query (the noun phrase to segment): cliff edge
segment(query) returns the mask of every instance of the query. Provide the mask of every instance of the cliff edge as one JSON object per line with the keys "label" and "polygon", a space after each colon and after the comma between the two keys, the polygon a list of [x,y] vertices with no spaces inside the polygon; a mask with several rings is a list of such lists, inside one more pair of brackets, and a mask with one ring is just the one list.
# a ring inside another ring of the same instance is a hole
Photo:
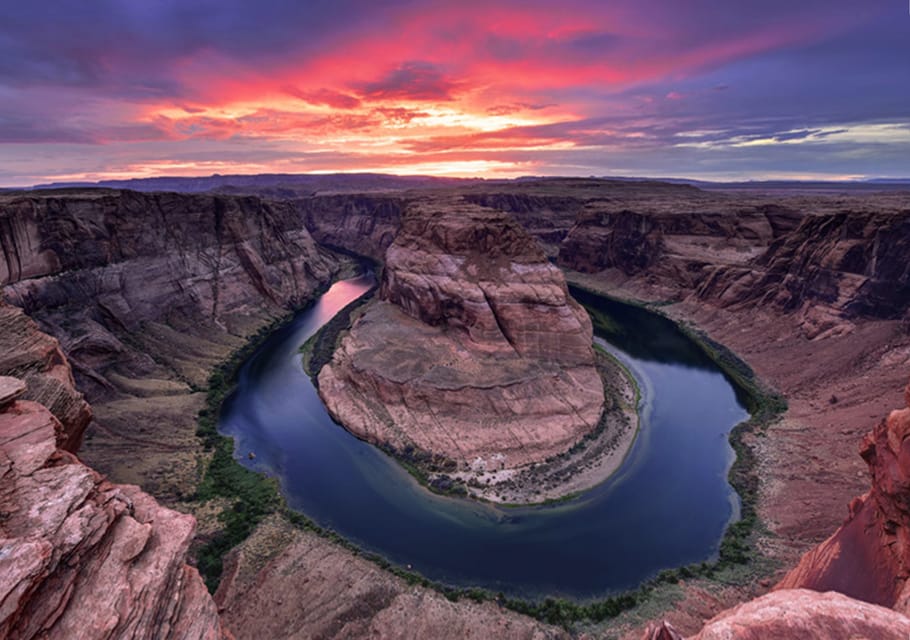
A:
{"label": "cliff edge", "polygon": [[184,563],[196,527],[194,518],[164,508],[137,487],[115,485],[79,462],[74,455],[58,448],[57,440],[64,427],[45,406],[20,398],[26,392],[26,383],[15,377],[0,377],[0,590],[0,637],[13,639],[46,638],[136,638],[213,640],[225,637],[216,608],[197,571]]}
{"label": "cliff edge", "polygon": [[531,237],[507,215],[460,202],[446,206],[415,206],[405,214],[400,232],[388,250],[379,299],[356,320],[329,363],[318,375],[320,394],[333,416],[359,437],[403,451],[418,450],[474,470],[509,469],[538,462],[569,449],[597,425],[604,403],[603,385],[594,364],[591,323],[585,311],[569,297],[564,278]]}

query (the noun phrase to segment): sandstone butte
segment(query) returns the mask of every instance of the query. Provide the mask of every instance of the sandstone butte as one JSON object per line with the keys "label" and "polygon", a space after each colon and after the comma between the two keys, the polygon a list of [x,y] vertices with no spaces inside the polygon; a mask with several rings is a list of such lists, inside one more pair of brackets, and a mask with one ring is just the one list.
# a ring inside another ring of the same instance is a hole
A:
{"label": "sandstone butte", "polygon": [[379,297],[356,321],[318,377],[320,394],[334,418],[359,437],[400,450],[411,448],[455,461],[459,467],[477,470],[510,469],[542,461],[567,450],[597,426],[605,401],[602,382],[594,365],[591,322],[584,309],[570,298],[562,272],[548,261],[537,243],[509,215],[460,202],[449,205],[415,206],[405,214],[399,233],[387,251]]}

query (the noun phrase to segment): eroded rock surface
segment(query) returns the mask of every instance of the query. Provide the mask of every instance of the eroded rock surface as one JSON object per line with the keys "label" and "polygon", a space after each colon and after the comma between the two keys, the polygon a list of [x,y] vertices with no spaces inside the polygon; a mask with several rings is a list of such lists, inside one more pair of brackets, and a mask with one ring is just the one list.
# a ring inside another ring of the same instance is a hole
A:
{"label": "eroded rock surface", "polygon": [[19,377],[26,388],[23,393],[25,398],[38,402],[49,408],[59,421],[60,428],[57,434],[57,445],[70,452],[76,452],[81,444],[85,430],[92,417],[91,409],[76,389],[71,368],[56,339],[40,331],[36,323],[17,308],[6,304],[0,298],[0,375]]}
{"label": "eroded rock surface", "polygon": [[686,207],[700,205],[705,196],[682,202],[673,210],[655,209],[653,203],[644,203],[640,209],[620,209],[621,203],[589,203],[560,247],[559,264],[587,274],[613,269],[627,278],[641,279],[674,300],[692,296],[701,302],[725,308],[773,307],[778,313],[798,315],[803,332],[810,338],[849,330],[850,320],[860,317],[889,319],[902,317],[910,308],[910,212],[899,198],[883,202],[881,211],[843,211],[835,201],[812,202],[822,210],[798,209],[803,203],[793,198],[779,203],[741,205],[735,201],[703,203],[716,211],[686,211]]}
{"label": "eroded rock surface", "polygon": [[407,200],[401,195],[348,195],[322,196],[297,200],[295,206],[302,216],[307,228],[316,240],[323,244],[340,248],[381,261],[387,248],[391,245],[399,229],[403,212],[407,205]]}
{"label": "eroded rock surface", "polygon": [[603,385],[594,366],[591,323],[585,311],[569,297],[563,277],[521,227],[504,214],[460,203],[449,206],[415,207],[405,216],[401,232],[388,250],[379,301],[371,305],[355,323],[331,361],[319,374],[320,394],[333,415],[357,436],[403,450],[410,447],[479,469],[516,468],[564,452],[596,426],[603,407]]}
{"label": "eroded rock surface", "polygon": [[[773,592],[724,612],[707,623],[700,633],[690,637],[690,640],[798,640],[814,639],[837,640],[873,639],[880,640],[904,640],[910,633],[910,619],[895,611],[856,600],[835,592],[821,593],[799,589]],[[662,624],[645,633],[642,640],[684,640],[670,625]]]}
{"label": "eroded rock surface", "polygon": [[139,484],[171,503],[194,490],[201,455],[195,424],[211,371],[260,328],[311,298],[339,268],[339,259],[316,245],[297,209],[291,203],[269,203],[258,198],[98,190],[71,190],[0,196],[0,280],[6,300],[23,309],[57,340],[32,329],[7,330],[7,326],[27,326],[19,309],[0,306],[0,371],[27,377],[31,394],[55,413],[72,437],[64,446],[75,452],[89,421],[84,410],[81,423],[66,412],[78,414],[80,405],[61,392],[71,388],[70,364],[77,386],[91,401],[95,413],[79,455],[90,465],[120,482]]}
{"label": "eroded rock surface", "polygon": [[477,604],[464,599],[454,603],[432,590],[412,586],[371,563],[309,532],[298,530],[279,518],[274,518],[261,525],[250,539],[230,554],[226,561],[226,575],[216,596],[226,626],[237,640],[288,640],[295,638],[355,639],[364,638],[460,640],[464,639],[539,640],[569,640],[567,633],[504,609],[492,603]]}
{"label": "eroded rock surface", "polygon": [[908,501],[910,492],[910,386],[904,391],[908,408],[894,411],[864,439],[861,455],[870,467],[872,485],[869,493],[851,502],[847,522],[828,539],[804,556],[800,562],[777,586],[782,589],[801,587],[822,591],[834,590],[865,601],[910,612],[910,508]]}
{"label": "eroded rock surface", "polygon": [[0,416],[0,560],[0,637],[14,639],[45,638],[93,638],[218,639],[224,637],[217,611],[197,571],[184,563],[195,528],[194,518],[160,507],[155,500],[134,486],[117,486],[82,464],[71,454],[56,447],[61,424],[45,407],[32,401],[18,400],[4,407]]}

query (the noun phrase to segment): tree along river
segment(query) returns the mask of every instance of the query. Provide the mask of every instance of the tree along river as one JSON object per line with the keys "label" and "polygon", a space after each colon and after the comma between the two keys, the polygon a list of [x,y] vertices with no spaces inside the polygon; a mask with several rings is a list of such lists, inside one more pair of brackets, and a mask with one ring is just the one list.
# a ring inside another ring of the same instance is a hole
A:
{"label": "tree along river", "polygon": [[247,467],[276,476],[291,507],[364,548],[433,579],[457,586],[479,586],[517,596],[534,597],[544,595],[588,598],[633,588],[661,570],[715,558],[726,526],[738,513],[738,497],[726,480],[734,455],[727,438],[732,427],[748,417],[732,385],[712,361],[669,320],[639,308],[576,291],[576,298],[605,319],[594,338],[631,369],[641,389],[641,429],[621,468],[606,482],[569,501],[538,507],[505,507],[433,494],[415,481],[395,460],[340,428],[329,415],[302,366],[299,347],[344,306],[366,292],[374,283],[371,275],[336,283],[310,308],[271,335],[239,371],[237,387],[221,408],[220,431],[235,438],[237,460]]}

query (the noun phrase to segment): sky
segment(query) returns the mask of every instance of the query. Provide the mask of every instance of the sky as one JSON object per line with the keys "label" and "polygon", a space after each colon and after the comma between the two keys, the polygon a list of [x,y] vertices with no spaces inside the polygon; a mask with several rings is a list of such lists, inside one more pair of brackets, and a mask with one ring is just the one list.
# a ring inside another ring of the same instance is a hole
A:
{"label": "sky", "polygon": [[497,178],[527,175],[618,175],[703,178],[713,180],[910,178],[910,13],[904,0],[608,0],[419,2],[408,0],[34,0],[5,3],[0,22],[0,186],[172,175],[247,173],[377,172]]}

